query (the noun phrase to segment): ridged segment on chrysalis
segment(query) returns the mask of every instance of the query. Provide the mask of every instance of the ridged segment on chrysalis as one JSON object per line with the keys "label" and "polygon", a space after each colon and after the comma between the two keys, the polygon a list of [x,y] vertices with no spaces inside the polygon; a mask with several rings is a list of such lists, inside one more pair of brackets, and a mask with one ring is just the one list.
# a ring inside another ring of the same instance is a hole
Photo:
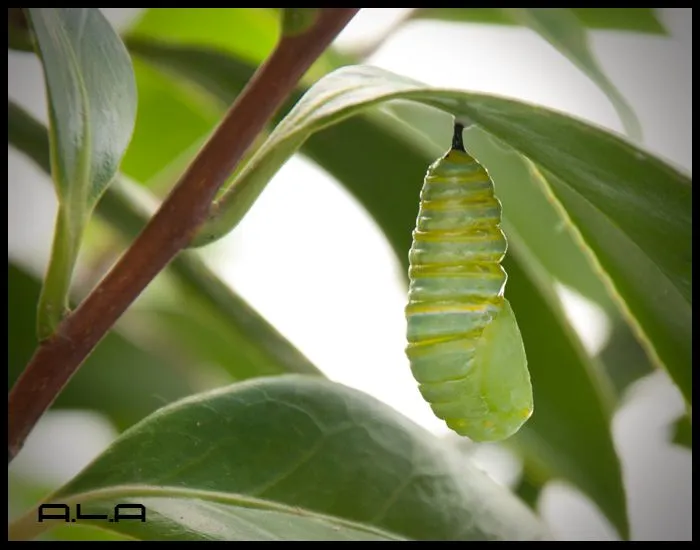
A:
{"label": "ridged segment on chrysalis", "polygon": [[495,195],[494,184],[484,168],[465,151],[462,140],[462,125],[457,122],[451,149],[428,168],[420,197],[420,207],[409,257],[409,300],[406,308],[408,345],[406,352],[421,393],[436,414],[454,431],[475,441],[494,441],[506,439],[517,432],[533,413],[532,390],[524,346],[514,313],[504,294],[507,277],[501,263],[506,253],[507,243],[501,228],[501,204]]}

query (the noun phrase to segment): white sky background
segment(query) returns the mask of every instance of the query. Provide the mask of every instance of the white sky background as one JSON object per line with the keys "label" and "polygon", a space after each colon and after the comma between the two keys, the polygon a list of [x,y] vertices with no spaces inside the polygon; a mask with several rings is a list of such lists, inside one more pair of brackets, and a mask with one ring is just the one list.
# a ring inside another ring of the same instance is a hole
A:
{"label": "white sky background", "polygon": [[[362,208],[318,167],[296,156],[282,168],[233,235],[213,247],[221,273],[245,299],[333,379],[369,392],[439,434],[448,432],[420,397],[403,352],[405,342],[403,309],[406,296],[400,281],[400,267],[386,241]],[[534,33],[524,28],[422,22],[409,24],[390,38],[367,62],[430,84],[506,95],[560,109],[620,132],[622,127],[609,101],[578,69]],[[682,399],[664,375],[657,374],[639,383],[628,403],[615,417],[614,434],[625,469],[633,538],[637,540],[692,540],[691,453],[668,444],[668,423],[682,412]],[[597,31],[590,37],[601,66],[631,104],[642,122],[646,147],[691,172],[692,168],[691,84],[692,10],[685,8],[661,9],[661,17],[674,39]],[[16,152],[8,149],[8,206],[8,251],[10,256],[43,266],[50,246],[55,204],[47,186],[36,180],[38,172]],[[576,492],[558,484],[546,488],[539,507],[558,538],[572,540],[608,540],[615,535],[594,506]],[[45,120],[42,79],[37,65],[8,53],[8,95]],[[353,47],[372,34],[381,35],[401,10],[365,8],[339,37],[337,46]],[[44,430],[38,430],[12,468],[40,467],[32,448],[54,458],[65,446],[56,441],[57,419],[46,418]],[[584,302],[575,299],[566,301],[578,327],[601,326]],[[85,456],[67,455],[62,479],[78,470],[109,441],[103,438],[98,448],[85,449]],[[604,334],[582,333],[583,340],[590,346],[602,346]],[[104,9],[117,25],[131,9]],[[314,197],[314,214],[309,216],[307,197]],[[364,260],[350,271],[349,264],[360,257]],[[490,467],[485,453],[482,466]]]}

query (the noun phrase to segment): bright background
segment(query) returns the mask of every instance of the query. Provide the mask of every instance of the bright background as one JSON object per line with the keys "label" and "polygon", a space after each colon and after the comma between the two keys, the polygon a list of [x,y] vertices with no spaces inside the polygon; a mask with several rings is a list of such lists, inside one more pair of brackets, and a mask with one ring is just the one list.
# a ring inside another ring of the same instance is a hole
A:
{"label": "bright background", "polygon": [[[447,430],[420,398],[403,352],[405,341],[405,290],[400,280],[399,265],[383,235],[355,200],[315,164],[295,156],[283,167],[233,234],[205,250],[206,257],[226,281],[330,378],[370,393],[434,432],[448,436]],[[393,34],[366,62],[431,84],[510,96],[564,111],[619,132],[623,128],[607,98],[571,63],[531,31],[523,28],[421,21],[410,23]],[[669,424],[683,412],[683,399],[664,373],[655,373],[629,388],[626,402],[614,417],[614,439],[623,464],[633,540],[692,540],[692,453],[669,443]],[[592,46],[603,69],[628,100],[642,122],[647,149],[692,172],[692,8],[667,8],[657,10],[671,37],[638,36],[631,33],[590,31]],[[102,418],[82,413],[48,413],[9,470],[19,475],[39,476],[52,486],[66,481],[109,444],[117,432]],[[8,257],[42,274],[50,248],[56,202],[40,171],[18,153],[8,147]],[[588,499],[565,484],[551,483],[544,490],[537,506],[558,539],[569,540],[615,540],[614,530]],[[37,60],[8,51],[8,95],[46,123],[43,81]],[[337,39],[337,48],[357,49],[384,35],[406,9],[364,8]],[[595,351],[605,345],[608,327],[606,315],[586,300],[562,288],[561,298],[586,347]],[[473,458],[498,481],[509,484],[517,477],[517,462],[495,445],[486,445]],[[129,21],[139,10],[110,8],[102,10],[117,27]],[[313,221],[299,215],[309,197],[323,207]],[[349,261],[362,256],[362,265],[349,271]],[[283,270],[284,285],[276,284]],[[302,261],[305,269],[294,269]]]}

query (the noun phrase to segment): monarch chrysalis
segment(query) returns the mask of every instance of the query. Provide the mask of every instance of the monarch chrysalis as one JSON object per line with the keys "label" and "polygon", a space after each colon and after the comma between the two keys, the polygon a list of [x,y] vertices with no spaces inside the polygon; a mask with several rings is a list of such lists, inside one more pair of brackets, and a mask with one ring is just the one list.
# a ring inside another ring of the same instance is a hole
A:
{"label": "monarch chrysalis", "polygon": [[436,415],[454,431],[475,441],[493,441],[505,439],[516,433],[533,413],[532,390],[522,338],[511,306],[504,296],[507,275],[500,264],[507,250],[506,238],[501,229],[501,203],[495,195],[494,184],[485,169],[465,151],[462,136],[463,126],[455,122],[452,148],[428,168],[420,195],[420,206],[409,256],[409,291],[406,309],[408,346],[406,352],[421,393]]}

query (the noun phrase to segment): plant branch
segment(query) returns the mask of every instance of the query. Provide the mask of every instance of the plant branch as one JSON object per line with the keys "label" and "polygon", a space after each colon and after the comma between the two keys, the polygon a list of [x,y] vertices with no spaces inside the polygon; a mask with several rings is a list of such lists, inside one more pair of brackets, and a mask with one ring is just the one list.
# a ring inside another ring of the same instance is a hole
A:
{"label": "plant branch", "polygon": [[357,12],[359,8],[324,8],[315,24],[302,34],[281,37],[278,45],[238,97],[219,126],[146,227],[111,270],[74,312],[65,318],[51,337],[40,344],[30,362],[10,392],[8,403],[8,460],[12,460],[21,449],[26,438],[43,413],[48,409],[70,378],[117,320],[157,274],[186,246],[198,228],[205,220],[214,197],[264,126],[282,104],[304,74]]}
{"label": "plant branch", "polygon": [[[324,376],[311,362],[203,262],[194,250],[186,250],[178,254],[167,268],[177,280],[187,297],[183,307],[199,302],[215,315],[223,320],[229,333],[241,340],[248,341],[273,364],[280,365],[284,371],[319,376]],[[119,177],[106,189],[104,194],[96,205],[95,214],[119,232],[122,238],[129,242],[136,238],[146,225],[158,207],[158,201],[141,186]],[[49,135],[46,127],[18,105],[8,99],[8,143],[34,161],[50,177]],[[50,179],[46,179],[46,184],[51,185]]]}

